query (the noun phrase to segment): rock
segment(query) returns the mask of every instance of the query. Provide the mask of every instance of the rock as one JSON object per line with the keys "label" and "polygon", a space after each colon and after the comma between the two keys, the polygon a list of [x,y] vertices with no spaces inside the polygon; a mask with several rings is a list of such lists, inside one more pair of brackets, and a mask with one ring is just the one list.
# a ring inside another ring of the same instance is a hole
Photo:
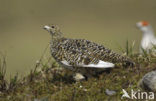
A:
{"label": "rock", "polygon": [[76,73],[73,78],[74,78],[75,81],[80,81],[85,80],[85,78],[82,74],[78,73]]}
{"label": "rock", "polygon": [[156,91],[156,71],[151,71],[153,72],[150,72],[144,75],[144,76],[141,80],[139,84],[141,88],[143,88],[145,90],[152,91]]}
{"label": "rock", "polygon": [[111,96],[116,94],[116,91],[111,90],[107,89],[105,91],[106,94]]}

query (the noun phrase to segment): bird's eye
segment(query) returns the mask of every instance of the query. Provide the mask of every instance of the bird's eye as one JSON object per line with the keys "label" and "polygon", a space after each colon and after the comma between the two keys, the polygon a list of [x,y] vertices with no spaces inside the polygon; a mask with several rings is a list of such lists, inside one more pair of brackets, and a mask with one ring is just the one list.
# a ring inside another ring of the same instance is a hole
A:
{"label": "bird's eye", "polygon": [[52,26],[50,27],[54,28],[56,27]]}

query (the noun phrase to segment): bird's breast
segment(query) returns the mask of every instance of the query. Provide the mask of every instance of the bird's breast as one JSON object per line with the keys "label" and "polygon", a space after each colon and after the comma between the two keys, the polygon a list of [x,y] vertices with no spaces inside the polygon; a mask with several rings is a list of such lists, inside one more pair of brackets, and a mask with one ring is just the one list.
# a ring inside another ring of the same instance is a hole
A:
{"label": "bird's breast", "polygon": [[153,47],[152,38],[150,37],[144,37],[141,42],[141,47],[146,50],[149,49],[151,49]]}

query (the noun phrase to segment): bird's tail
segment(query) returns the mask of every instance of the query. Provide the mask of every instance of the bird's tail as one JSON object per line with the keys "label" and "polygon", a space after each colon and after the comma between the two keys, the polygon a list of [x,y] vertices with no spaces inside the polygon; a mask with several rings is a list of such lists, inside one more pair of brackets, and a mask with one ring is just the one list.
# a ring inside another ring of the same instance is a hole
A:
{"label": "bird's tail", "polygon": [[123,66],[128,67],[129,66],[130,67],[134,67],[135,66],[135,62],[128,57],[124,56],[120,56],[120,61],[122,62]]}
{"label": "bird's tail", "polygon": [[122,63],[123,66],[128,67],[129,66],[130,67],[134,67],[135,66],[135,62],[132,61],[134,60],[132,60],[128,57],[117,54],[116,55],[116,60],[118,60],[114,62],[117,62]]}
{"label": "bird's tail", "polygon": [[105,59],[107,56],[107,61],[109,58],[109,61],[112,61],[114,63],[119,63],[120,65],[120,63],[124,66],[129,67],[127,66],[134,67],[135,65],[135,63],[129,58],[125,56],[119,54],[112,51],[110,51],[108,55],[106,55],[107,53],[106,51],[104,57]]}

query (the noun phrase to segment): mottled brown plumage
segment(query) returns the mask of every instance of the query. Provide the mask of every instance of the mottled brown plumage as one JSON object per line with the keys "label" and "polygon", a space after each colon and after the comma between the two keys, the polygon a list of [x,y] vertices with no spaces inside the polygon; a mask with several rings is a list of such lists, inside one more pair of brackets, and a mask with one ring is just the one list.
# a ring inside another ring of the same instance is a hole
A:
{"label": "mottled brown plumage", "polygon": [[[62,33],[58,27],[59,26],[54,25],[50,26],[45,26],[44,28],[49,31],[52,37],[51,44],[51,53],[55,60],[64,66],[77,72],[78,71],[84,67],[88,67],[90,66],[95,69],[95,68],[100,68],[98,67],[102,68],[101,65],[95,65],[98,64],[102,61],[101,63],[106,62],[111,63],[109,64],[108,65],[108,69],[110,65],[110,67],[114,67],[114,64],[117,63],[122,63],[131,66],[135,65],[134,64],[130,59],[124,56],[122,56],[106,48],[102,45],[97,44],[93,42],[83,39],[72,39],[66,38],[62,36]],[[103,67],[106,68],[107,66],[107,65]],[[88,72],[90,71],[87,68]],[[84,69],[86,68],[83,68]]]}

